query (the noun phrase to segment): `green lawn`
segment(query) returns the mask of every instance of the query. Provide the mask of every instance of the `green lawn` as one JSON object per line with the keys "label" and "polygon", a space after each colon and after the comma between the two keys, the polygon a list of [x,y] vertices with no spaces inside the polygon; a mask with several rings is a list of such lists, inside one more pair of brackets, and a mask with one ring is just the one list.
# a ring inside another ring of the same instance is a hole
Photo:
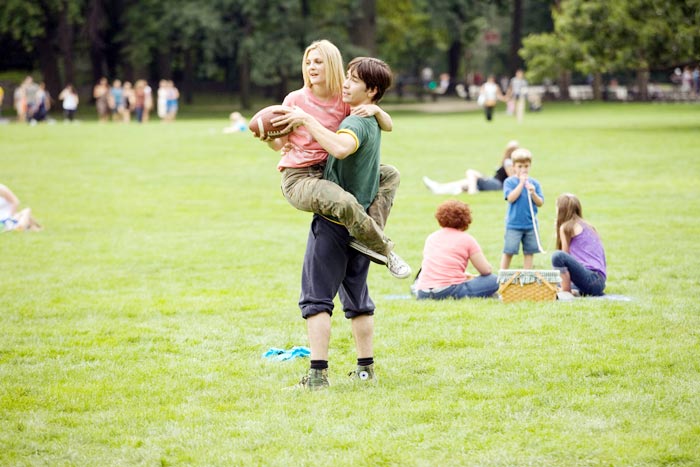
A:
{"label": "green lawn", "polygon": [[[320,394],[282,391],[301,377],[309,361],[272,362],[261,357],[268,348],[307,345],[304,323],[297,308],[301,267],[310,215],[296,211],[281,197],[275,154],[247,134],[222,135],[227,118],[130,125],[0,125],[0,182],[10,186],[46,228],[43,232],[0,234],[0,466],[255,465],[468,466],[700,466],[700,320],[698,263],[700,228],[700,108],[696,105],[548,105],[519,125],[500,111],[489,125],[479,112],[443,115],[393,112],[395,132],[384,135],[383,160],[400,168],[402,183],[387,230],[401,255],[417,270],[425,237],[438,227],[432,213],[443,197],[432,195],[420,182],[423,175],[442,181],[460,178],[467,167],[492,172],[508,139],[517,139],[534,154],[532,174],[543,186],[546,201],[539,214],[543,244],[550,253],[554,248],[554,199],[564,191],[580,196],[586,217],[598,228],[608,252],[608,294],[629,297],[630,301],[587,299],[564,302],[502,304],[496,300],[416,302],[408,298],[409,281],[393,279],[383,267],[371,266],[369,286],[377,306],[375,356],[380,385],[357,388],[344,379],[356,362],[348,322],[336,313],[331,346],[331,389]],[[474,220],[471,231],[496,269],[499,263],[506,205],[499,192],[459,197],[472,205]],[[536,268],[549,268],[549,254],[536,255]]]}

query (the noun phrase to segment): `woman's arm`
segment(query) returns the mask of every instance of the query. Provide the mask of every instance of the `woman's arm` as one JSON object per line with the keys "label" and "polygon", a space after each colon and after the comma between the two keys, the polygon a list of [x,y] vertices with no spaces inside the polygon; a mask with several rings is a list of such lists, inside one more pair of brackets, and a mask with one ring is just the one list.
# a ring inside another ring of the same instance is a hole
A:
{"label": "woman's arm", "polygon": [[325,127],[312,116],[296,105],[293,109],[279,111],[285,114],[272,120],[278,126],[286,125],[294,128],[303,125],[315,140],[330,154],[339,159],[343,159],[354,153],[357,149],[357,140],[352,136],[346,133],[336,133],[329,130]]}
{"label": "woman's arm", "polygon": [[351,114],[362,117],[375,116],[376,119],[381,129],[386,132],[391,132],[393,128],[393,121],[390,115],[377,105],[375,104],[367,104],[365,105],[361,105],[352,109]]}
{"label": "woman's arm", "polygon": [[492,273],[492,267],[482,252],[478,252],[470,256],[469,260],[470,260],[472,264],[478,272],[482,275],[488,275]]}

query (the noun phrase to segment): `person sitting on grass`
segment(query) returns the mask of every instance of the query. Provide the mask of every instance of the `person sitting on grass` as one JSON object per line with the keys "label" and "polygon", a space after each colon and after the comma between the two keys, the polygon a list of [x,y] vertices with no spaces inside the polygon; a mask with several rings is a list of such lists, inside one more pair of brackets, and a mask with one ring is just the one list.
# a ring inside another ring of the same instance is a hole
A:
{"label": "person sitting on grass", "polygon": [[19,210],[20,201],[14,193],[6,186],[0,183],[0,232],[13,231],[38,231],[43,230],[41,226],[32,216],[31,210],[29,207]]}
{"label": "person sitting on grass", "polygon": [[473,169],[468,169],[465,173],[465,178],[460,180],[450,182],[442,183],[437,182],[424,175],[423,179],[424,184],[435,194],[444,195],[457,195],[463,192],[470,194],[476,194],[480,191],[493,191],[502,190],[505,179],[513,174],[511,155],[519,146],[517,141],[513,140],[508,143],[499,165],[493,177],[487,178],[481,173]]}
{"label": "person sitting on grass", "polygon": [[[474,237],[466,232],[472,221],[471,211],[468,205],[458,200],[446,200],[438,206],[435,216],[441,228],[428,236],[425,242],[420,272],[414,286],[417,299],[433,299],[487,297],[493,296],[498,290],[498,279],[492,272],[492,268]],[[470,261],[480,275],[476,276],[465,271]]]}
{"label": "person sitting on grass", "polygon": [[606,283],[606,255],[600,238],[594,227],[583,219],[581,203],[575,195],[566,193],[559,196],[556,202],[556,211],[557,215],[556,226],[556,249],[551,258],[553,268],[560,270],[562,281],[561,288],[562,292],[578,295],[584,295],[599,296],[603,295]]}

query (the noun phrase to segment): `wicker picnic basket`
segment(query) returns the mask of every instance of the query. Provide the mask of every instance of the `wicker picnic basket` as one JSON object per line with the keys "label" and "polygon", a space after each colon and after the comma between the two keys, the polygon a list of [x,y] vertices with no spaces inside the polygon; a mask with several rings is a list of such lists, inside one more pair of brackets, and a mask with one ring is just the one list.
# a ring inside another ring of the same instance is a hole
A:
{"label": "wicker picnic basket", "polygon": [[498,292],[503,302],[511,302],[527,300],[532,301],[543,301],[556,300],[557,292],[557,286],[561,281],[559,270],[500,270],[498,276],[499,289]]}

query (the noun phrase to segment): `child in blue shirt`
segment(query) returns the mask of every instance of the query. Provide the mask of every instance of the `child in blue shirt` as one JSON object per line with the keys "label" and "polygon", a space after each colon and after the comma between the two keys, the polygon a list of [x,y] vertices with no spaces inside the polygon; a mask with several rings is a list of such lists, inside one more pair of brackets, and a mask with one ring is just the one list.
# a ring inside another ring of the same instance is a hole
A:
{"label": "child in blue shirt", "polygon": [[504,196],[508,203],[504,248],[500,268],[509,269],[513,255],[518,254],[520,245],[522,242],[524,259],[523,269],[533,269],[533,254],[541,251],[539,244],[536,215],[538,208],[544,204],[544,198],[540,184],[534,179],[529,177],[529,171],[531,166],[532,158],[531,152],[524,148],[519,148],[512,153],[511,158],[513,164],[514,174],[506,179],[503,186]]}

